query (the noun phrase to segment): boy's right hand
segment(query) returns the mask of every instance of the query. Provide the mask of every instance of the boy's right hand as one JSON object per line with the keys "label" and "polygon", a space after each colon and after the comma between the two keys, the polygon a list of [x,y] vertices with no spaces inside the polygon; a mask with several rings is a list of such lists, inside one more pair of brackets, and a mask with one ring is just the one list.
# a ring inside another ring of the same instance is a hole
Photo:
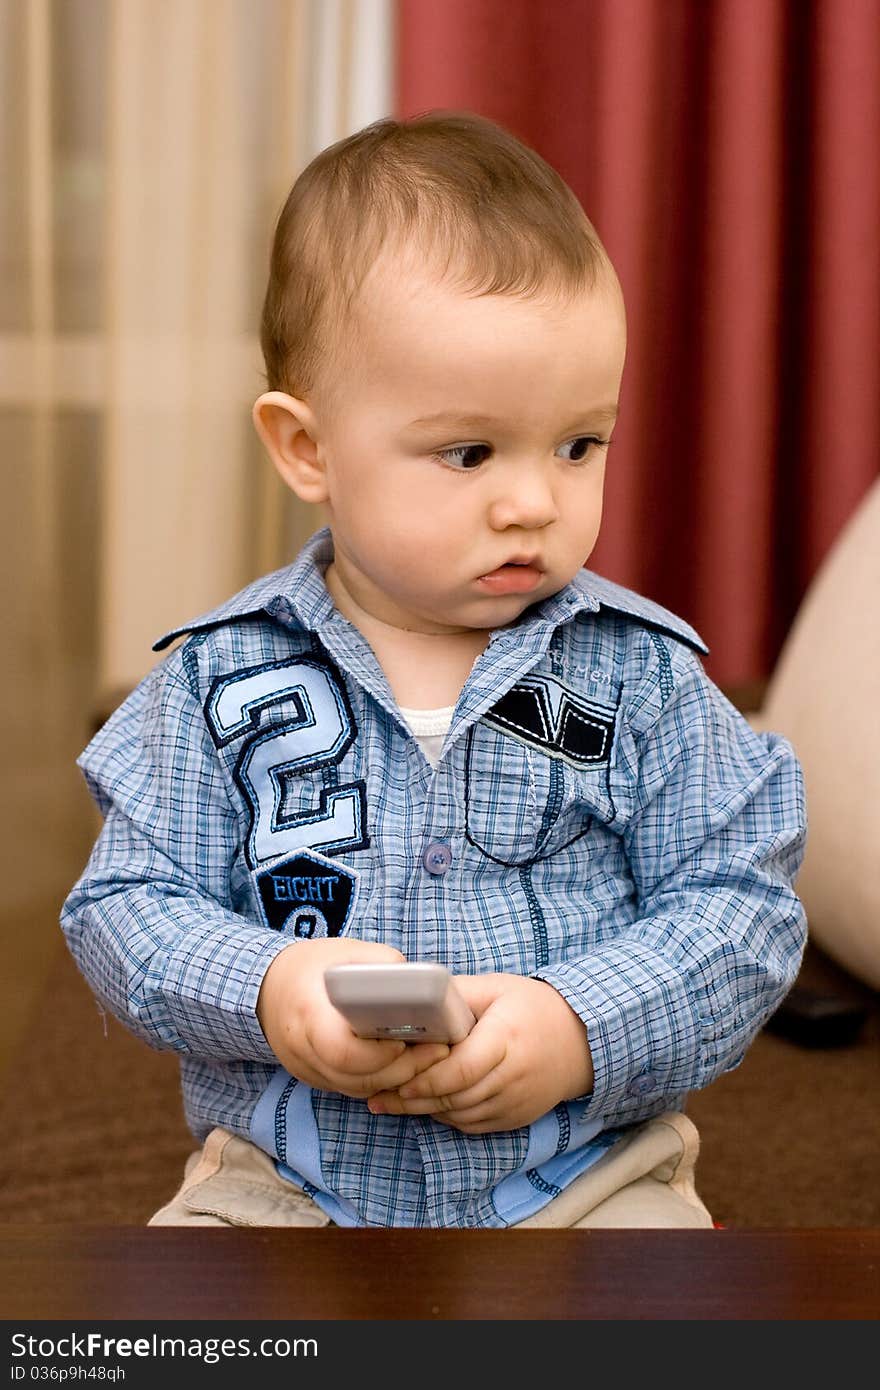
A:
{"label": "boy's right hand", "polygon": [[401,963],[406,959],[398,950],[382,944],[340,937],[294,942],[275,957],[264,976],[257,1003],[257,1016],[264,1034],[280,1063],[291,1075],[313,1087],[364,1099],[381,1091],[394,1090],[449,1053],[448,1045],[432,1043],[411,1044],[390,1040],[364,1040],[357,1037],[346,1020],[329,1001],[324,982],[324,970],[335,964],[365,962]]}

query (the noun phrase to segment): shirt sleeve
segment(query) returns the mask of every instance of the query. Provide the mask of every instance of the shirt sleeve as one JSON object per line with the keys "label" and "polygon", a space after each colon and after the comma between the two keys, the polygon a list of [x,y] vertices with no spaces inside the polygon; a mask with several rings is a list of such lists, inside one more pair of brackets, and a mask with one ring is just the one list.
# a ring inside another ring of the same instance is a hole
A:
{"label": "shirt sleeve", "polygon": [[233,910],[231,882],[241,834],[200,704],[193,694],[174,652],[117,710],[78,761],[105,823],[84,871],[62,907],[61,926],[74,959],[100,1001],[134,1033],[153,1047],[222,1060],[275,1061],[255,1013],[259,988],[269,964],[290,939],[254,923]]}
{"label": "shirt sleeve", "polygon": [[622,835],[636,892],[635,917],[590,954],[541,971],[539,977],[556,987],[586,1025],[594,1064],[594,1089],[588,1103],[590,1115],[601,1115],[606,1126],[629,1124],[656,1113],[738,1065],[753,1038],[795,981],[806,941],[806,917],[793,885],[804,852],[806,818],[801,770],[789,742],[775,734],[757,734],[709,680],[696,657],[679,649],[676,672],[668,661],[652,688],[658,693],[656,718],[643,691],[635,698],[621,742],[616,773],[622,803],[629,803]]}

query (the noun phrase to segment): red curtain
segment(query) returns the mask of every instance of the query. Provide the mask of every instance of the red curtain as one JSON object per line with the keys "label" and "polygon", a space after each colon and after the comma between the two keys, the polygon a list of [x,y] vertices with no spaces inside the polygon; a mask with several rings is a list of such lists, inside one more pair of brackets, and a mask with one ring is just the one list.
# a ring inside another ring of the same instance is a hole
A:
{"label": "red curtain", "polygon": [[404,117],[435,108],[471,109],[502,123],[553,163],[576,192],[613,258],[628,302],[629,350],[616,443],[610,453],[604,528],[589,566],[664,603],[692,622],[712,648],[707,665],[715,679],[732,687],[766,678],[812,575],[880,468],[880,0],[477,0],[398,0],[396,112]]}

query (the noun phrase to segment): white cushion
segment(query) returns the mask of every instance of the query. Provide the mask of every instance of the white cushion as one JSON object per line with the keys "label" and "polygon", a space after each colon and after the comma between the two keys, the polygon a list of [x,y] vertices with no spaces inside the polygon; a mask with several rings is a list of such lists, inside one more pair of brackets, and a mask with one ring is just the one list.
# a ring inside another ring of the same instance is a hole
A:
{"label": "white cushion", "polygon": [[880,480],[876,481],[827,556],[803,600],[772,677],[763,706],[751,721],[756,727],[778,731],[790,739],[802,763],[807,797],[808,831],[804,864],[796,885],[807,912],[810,934],[818,946],[854,976],[880,990]]}

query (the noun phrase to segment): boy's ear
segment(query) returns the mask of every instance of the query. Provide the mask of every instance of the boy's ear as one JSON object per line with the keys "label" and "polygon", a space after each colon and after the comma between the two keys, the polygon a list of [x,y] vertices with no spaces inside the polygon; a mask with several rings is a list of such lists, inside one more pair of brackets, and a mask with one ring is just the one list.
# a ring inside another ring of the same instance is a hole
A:
{"label": "boy's ear", "polygon": [[253,406],[252,417],[257,432],[275,467],[288,487],[305,502],[322,503],[327,495],[325,475],[317,440],[317,423],[311,408],[304,402],[280,391],[270,391],[261,395]]}

